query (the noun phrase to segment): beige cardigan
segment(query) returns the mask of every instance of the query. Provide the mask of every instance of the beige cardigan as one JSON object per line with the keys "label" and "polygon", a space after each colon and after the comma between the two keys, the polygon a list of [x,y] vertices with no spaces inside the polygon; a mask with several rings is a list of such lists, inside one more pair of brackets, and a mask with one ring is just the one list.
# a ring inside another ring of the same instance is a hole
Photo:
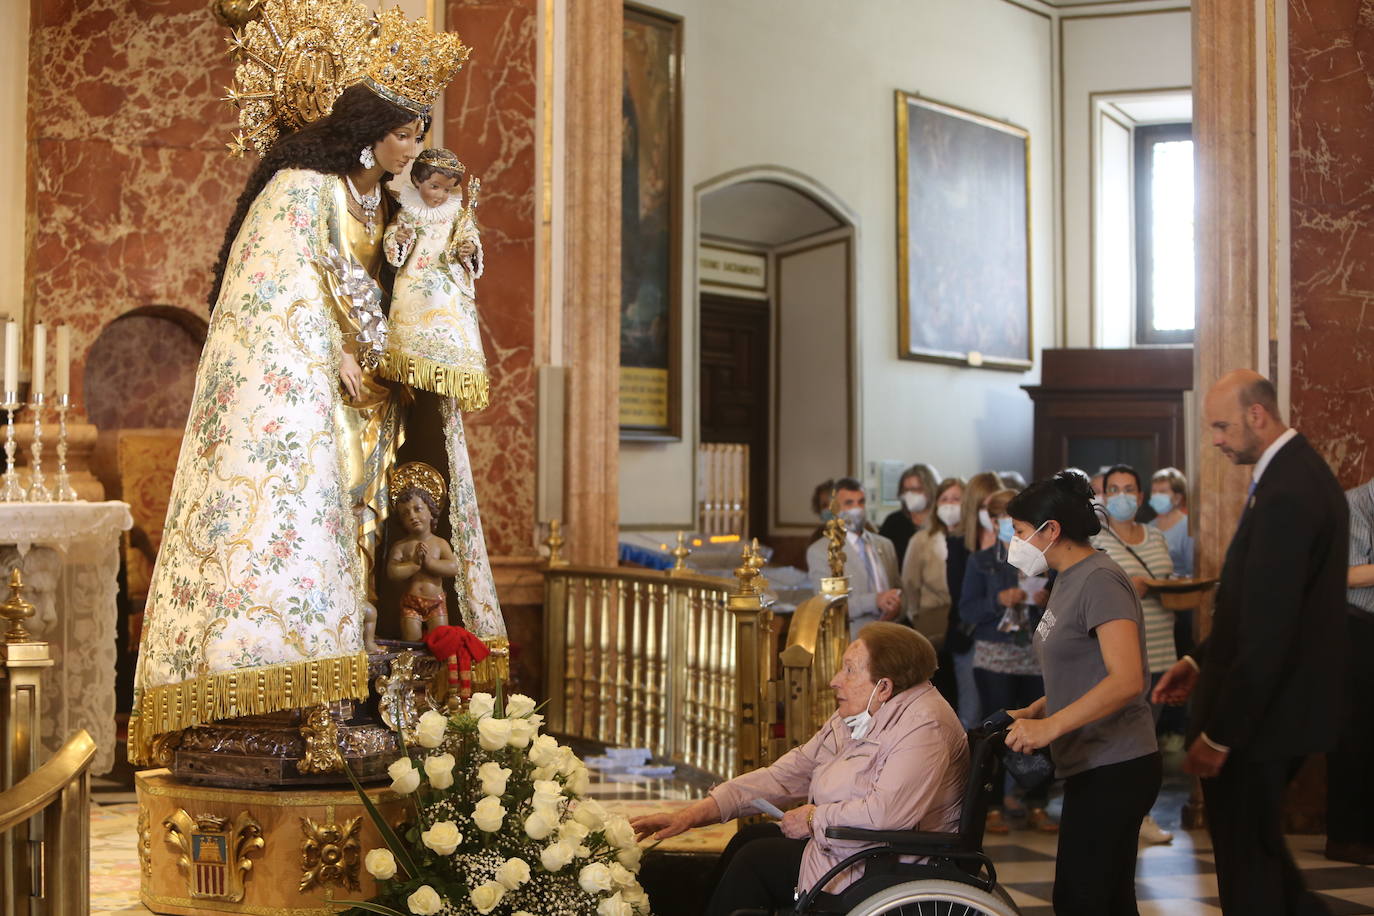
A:
{"label": "beige cardigan", "polygon": [[904,618],[938,648],[942,646],[948,624],[948,615],[951,603],[947,579],[947,542],[943,532],[935,533],[929,528],[923,528],[910,539],[902,566],[901,578]]}

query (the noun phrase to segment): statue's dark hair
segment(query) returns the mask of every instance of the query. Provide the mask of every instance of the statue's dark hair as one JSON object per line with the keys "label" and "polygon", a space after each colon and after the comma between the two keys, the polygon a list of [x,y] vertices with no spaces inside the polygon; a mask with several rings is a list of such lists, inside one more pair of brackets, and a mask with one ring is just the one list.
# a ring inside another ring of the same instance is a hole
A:
{"label": "statue's dark hair", "polygon": [[1054,477],[1035,482],[1015,496],[1007,505],[1006,512],[1013,519],[1030,524],[1038,528],[1051,519],[1058,522],[1065,539],[1083,543],[1103,529],[1093,501],[1093,492],[1089,481],[1076,471],[1058,472]]}
{"label": "statue's dark hair", "polygon": [[[330,114],[298,130],[280,137],[250,174],[243,191],[238,198],[215,265],[209,303],[212,310],[217,302],[230,252],[250,208],[275,173],[283,169],[298,168],[341,176],[358,164],[362,149],[383,139],[389,132],[417,119],[415,114],[381,98],[360,83],[345,90],[336,101]],[[422,119],[425,131],[429,127],[427,119]],[[382,182],[390,176],[383,174]]]}
{"label": "statue's dark hair", "polygon": [[392,502],[398,508],[413,498],[419,498],[429,509],[431,516],[431,531],[436,530],[440,517],[440,508],[429,492],[418,486],[407,486],[394,495]]}

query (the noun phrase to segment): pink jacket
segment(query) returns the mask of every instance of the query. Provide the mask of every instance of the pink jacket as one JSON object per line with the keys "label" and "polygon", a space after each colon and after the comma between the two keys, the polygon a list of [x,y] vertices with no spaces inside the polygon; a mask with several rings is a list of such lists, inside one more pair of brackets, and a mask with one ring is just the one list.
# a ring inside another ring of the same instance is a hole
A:
{"label": "pink jacket", "polygon": [[[880,707],[866,736],[855,740],[837,712],[806,745],[791,750],[771,766],[746,773],[710,790],[724,821],[758,813],[748,802],[761,797],[779,806],[804,795],[815,805],[811,840],[804,850],[797,887],[807,890],[832,866],[868,844],[828,839],[824,833],[830,825],[892,830],[897,829],[949,832],[957,830],[969,765],[967,737],[954,711],[928,681],[899,693]],[[862,874],[852,868],[834,878],[826,890],[835,894]]]}

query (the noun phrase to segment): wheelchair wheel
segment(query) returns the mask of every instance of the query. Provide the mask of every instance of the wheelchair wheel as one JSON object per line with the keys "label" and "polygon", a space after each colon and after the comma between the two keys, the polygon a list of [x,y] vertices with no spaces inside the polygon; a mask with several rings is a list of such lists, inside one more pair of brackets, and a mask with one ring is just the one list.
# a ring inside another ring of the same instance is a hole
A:
{"label": "wheelchair wheel", "polygon": [[914,881],[889,887],[865,899],[849,912],[847,916],[1019,916],[1019,911],[999,887],[992,892],[951,880],[936,879]]}

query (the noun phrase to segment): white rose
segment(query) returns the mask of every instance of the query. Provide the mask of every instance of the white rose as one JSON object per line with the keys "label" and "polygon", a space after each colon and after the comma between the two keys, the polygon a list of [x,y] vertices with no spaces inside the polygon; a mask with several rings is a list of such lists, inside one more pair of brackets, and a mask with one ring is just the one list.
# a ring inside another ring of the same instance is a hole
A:
{"label": "white rose", "polygon": [[480,692],[473,695],[469,702],[468,712],[475,718],[481,718],[491,716],[494,709],[494,698],[490,693]]}
{"label": "white rose", "polygon": [[590,778],[588,770],[584,765],[579,764],[578,768],[570,775],[567,777],[566,788],[575,796],[583,796],[590,790]]}
{"label": "white rose", "polygon": [[432,787],[439,790],[446,789],[452,786],[454,782],[453,771],[456,761],[452,753],[445,753],[441,755],[432,755],[426,758],[424,762],[425,773]]}
{"label": "white rose", "polygon": [[604,829],[606,841],[621,849],[637,846],[634,830],[627,819],[619,815],[613,815],[607,819]]}
{"label": "white rose", "polygon": [[591,848],[584,844],[576,847],[574,851],[575,858],[589,858],[591,855]]}
{"label": "white rose", "polygon": [[404,795],[415,791],[420,783],[420,771],[415,768],[413,763],[409,757],[403,757],[393,762],[388,768],[388,773],[392,779],[391,789],[398,794]]}
{"label": "white rose", "polygon": [[610,870],[605,864],[594,862],[583,867],[579,872],[578,879],[579,886],[585,891],[592,894],[610,892],[613,886]]}
{"label": "white rose", "polygon": [[430,885],[423,885],[407,898],[407,905],[411,912],[417,916],[434,916],[444,905],[444,901]]}
{"label": "white rose", "polygon": [[600,901],[596,911],[599,916],[632,916],[633,912],[631,905],[623,900],[621,894],[617,893]]}
{"label": "white rose", "polygon": [[559,825],[559,833],[560,839],[565,839],[580,844],[589,835],[590,831],[586,826],[576,821],[568,820]]}
{"label": "white rose", "polygon": [[536,767],[530,771],[530,776],[531,780],[545,780],[550,779],[557,775],[557,768],[551,764],[549,765]]}
{"label": "white rose", "polygon": [[576,756],[570,747],[564,746],[558,747],[558,756],[556,762],[558,773],[565,776],[570,775],[584,765]]}
{"label": "white rose", "polygon": [[512,916],[534,916],[527,911],[521,910],[512,914]]}
{"label": "white rose", "polygon": [[506,810],[500,803],[500,799],[493,796],[486,796],[478,802],[474,808],[472,817],[475,824],[479,829],[485,832],[494,832],[500,829],[504,820]]}
{"label": "white rose", "polygon": [[641,885],[636,882],[630,887],[623,889],[621,892],[622,899],[637,909],[648,910],[648,897]]}
{"label": "white rose", "polygon": [[451,855],[462,842],[463,838],[453,821],[442,821],[436,823],[429,829],[421,833],[421,838],[425,846],[440,855]]}
{"label": "white rose", "polygon": [[600,830],[604,825],[607,812],[595,799],[584,799],[578,803],[573,812],[573,816],[576,821],[592,830]]}
{"label": "white rose", "polygon": [[513,890],[531,880],[531,873],[529,865],[522,858],[510,858],[496,869],[494,879],[508,889]]}
{"label": "white rose", "polygon": [[540,855],[541,864],[550,872],[558,872],[568,865],[573,859],[575,852],[573,845],[560,841],[546,847]]}
{"label": "white rose", "polygon": [[542,728],[545,718],[542,714],[536,713],[532,713],[527,719],[534,724],[537,729]]}
{"label": "white rose", "polygon": [[532,743],[527,755],[531,763],[536,767],[542,768],[554,763],[557,759],[558,753],[558,745],[556,739],[549,735],[539,735],[533,739]]}
{"label": "white rose", "polygon": [[437,747],[442,743],[446,733],[448,722],[447,716],[439,712],[431,710],[426,712],[420,717],[416,730],[416,739],[421,746],[432,749]]}
{"label": "white rose", "polygon": [[478,722],[479,745],[485,750],[494,751],[506,746],[510,737],[512,719],[486,717]]}
{"label": "white rose", "polygon": [[510,768],[504,768],[495,762],[488,762],[481,765],[477,771],[483,794],[490,796],[501,796],[505,793],[508,780],[512,772]]}
{"label": "white rose", "polygon": [[506,706],[506,716],[516,718],[520,718],[533,714],[536,707],[535,701],[529,697],[522,694],[513,694],[508,698]]}
{"label": "white rose", "polygon": [[367,871],[375,878],[379,880],[388,880],[394,877],[397,871],[396,861],[392,852],[386,848],[376,848],[369,851],[366,856],[364,862]]}
{"label": "white rose", "polygon": [[618,862],[631,871],[637,871],[643,854],[643,847],[636,845],[629,847],[620,849],[617,853],[616,857]]}
{"label": "white rose", "polygon": [[621,864],[618,861],[609,865],[611,876],[616,886],[623,888],[629,888],[637,883],[634,874]]}
{"label": "white rose", "polygon": [[536,732],[536,726],[526,719],[516,718],[504,720],[510,723],[508,742],[510,746],[520,749],[528,747]]}
{"label": "white rose", "polygon": [[470,892],[470,901],[480,914],[490,913],[499,903],[505,893],[505,887],[494,881],[488,881],[475,888]]}
{"label": "white rose", "polygon": [[544,811],[537,809],[527,817],[524,823],[524,831],[531,839],[538,840],[546,839],[551,833],[554,825]]}

